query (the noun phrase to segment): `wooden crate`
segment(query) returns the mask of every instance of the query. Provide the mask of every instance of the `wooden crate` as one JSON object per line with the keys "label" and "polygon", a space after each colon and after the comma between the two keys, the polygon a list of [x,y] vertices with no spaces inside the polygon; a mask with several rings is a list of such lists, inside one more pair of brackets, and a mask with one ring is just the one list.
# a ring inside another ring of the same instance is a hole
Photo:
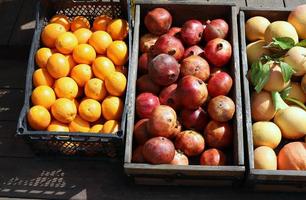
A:
{"label": "wooden crate", "polygon": [[247,159],[248,163],[247,168],[247,185],[251,188],[258,190],[267,190],[290,191],[306,191],[306,171],[284,170],[260,170],[254,168],[253,142],[252,133],[252,120],[251,116],[250,95],[250,86],[246,76],[248,68],[246,49],[245,24],[246,20],[254,16],[261,16],[265,17],[271,21],[282,20],[287,20],[290,10],[286,8],[282,9],[270,9],[248,8],[241,8],[239,15],[240,31],[241,49],[242,71],[242,79],[244,95],[244,110],[246,138],[246,143]]}
{"label": "wooden crate", "polygon": [[136,77],[137,71],[139,51],[139,38],[144,32],[145,28],[143,22],[145,14],[150,10],[156,7],[162,7],[168,9],[173,16],[173,25],[181,25],[185,21],[192,18],[197,19],[207,19],[222,18],[226,19],[230,26],[230,30],[229,39],[233,48],[233,56],[230,65],[230,73],[234,80],[233,89],[231,94],[236,106],[236,113],[233,120],[234,136],[233,166],[221,166],[217,167],[209,166],[192,165],[186,166],[162,165],[139,164],[131,162],[133,141],[133,133],[135,113],[136,80],[132,81],[129,89],[130,93],[130,107],[127,118],[127,131],[124,168],[127,175],[132,177],[136,183],[142,184],[189,185],[207,185],[211,186],[218,185],[226,185],[230,186],[234,184],[240,183],[244,176],[245,171],[244,162],[243,134],[242,131],[242,113],[240,79],[239,57],[238,44],[237,22],[236,7],[233,5],[203,4],[203,2],[192,3],[176,2],[158,3],[154,1],[138,1],[136,4],[134,30],[134,36],[131,66],[133,66],[132,77]]}

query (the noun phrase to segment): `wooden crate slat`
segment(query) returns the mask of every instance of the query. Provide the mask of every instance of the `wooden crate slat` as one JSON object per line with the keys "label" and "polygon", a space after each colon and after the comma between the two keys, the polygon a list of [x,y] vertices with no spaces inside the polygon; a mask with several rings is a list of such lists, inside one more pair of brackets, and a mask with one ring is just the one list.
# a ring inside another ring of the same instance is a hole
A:
{"label": "wooden crate slat", "polygon": [[245,7],[246,5],[246,0],[225,0],[227,1],[221,0],[207,0],[208,2],[215,3],[225,3],[223,2],[230,3],[235,3],[237,7]]}
{"label": "wooden crate slat", "polygon": [[284,3],[283,0],[246,0],[248,8],[249,7],[262,7],[271,8],[280,7],[284,7]]}
{"label": "wooden crate slat", "polygon": [[284,0],[285,7],[291,8],[295,8],[297,6],[302,4],[306,4],[306,1],[304,0]]}

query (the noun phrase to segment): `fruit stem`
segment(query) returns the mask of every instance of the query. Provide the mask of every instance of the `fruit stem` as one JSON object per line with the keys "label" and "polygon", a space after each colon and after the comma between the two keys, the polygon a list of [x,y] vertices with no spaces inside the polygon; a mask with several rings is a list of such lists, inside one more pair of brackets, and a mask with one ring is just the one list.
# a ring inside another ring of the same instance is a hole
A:
{"label": "fruit stem", "polygon": [[281,96],[279,92],[273,92],[275,91],[271,92],[272,96],[272,98],[274,105],[276,111],[288,108],[289,107],[284,101]]}

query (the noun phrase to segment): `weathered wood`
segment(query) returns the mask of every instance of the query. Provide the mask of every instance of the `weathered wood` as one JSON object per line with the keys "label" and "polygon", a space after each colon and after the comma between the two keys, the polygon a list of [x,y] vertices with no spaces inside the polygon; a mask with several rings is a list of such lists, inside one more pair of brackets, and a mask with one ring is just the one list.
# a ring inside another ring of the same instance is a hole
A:
{"label": "weathered wood", "polygon": [[0,89],[0,120],[14,120],[18,119],[19,113],[22,107],[24,97],[23,90],[15,89]]}
{"label": "weathered wood", "polygon": [[208,2],[213,3],[224,3],[224,2],[228,3],[232,3],[236,4],[237,7],[245,7],[246,5],[246,0],[226,0],[228,1],[220,0],[207,0]]}
{"label": "weathered wood", "polygon": [[0,88],[14,88],[23,89],[25,84],[26,71],[27,65],[26,61],[14,60],[0,60],[0,67],[1,71],[0,76]]}
{"label": "weathered wood", "polygon": [[280,7],[284,7],[284,3],[283,0],[246,0],[246,3],[248,7],[260,7],[271,8]]}
{"label": "weathered wood", "polygon": [[296,7],[297,6],[302,4],[306,4],[306,1],[304,0],[284,0],[285,7],[292,8]]}

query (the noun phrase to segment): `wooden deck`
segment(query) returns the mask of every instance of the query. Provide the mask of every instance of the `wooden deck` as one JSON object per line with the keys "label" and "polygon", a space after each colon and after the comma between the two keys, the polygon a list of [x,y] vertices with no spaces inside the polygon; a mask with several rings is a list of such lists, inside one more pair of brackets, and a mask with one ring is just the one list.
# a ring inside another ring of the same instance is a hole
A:
{"label": "wooden deck", "polygon": [[[173,199],[177,200],[184,199],[244,199],[248,198],[249,200],[268,199],[270,200],[279,199],[285,200],[290,199],[306,199],[306,194],[279,193],[261,193],[248,191],[241,189],[190,187],[181,187],[137,186],[130,182],[124,174],[121,162],[105,162],[97,160],[96,161],[85,159],[79,160],[75,160],[52,157],[36,157],[22,139],[15,137],[16,122],[23,102],[23,93],[28,52],[32,37],[33,29],[35,25],[34,20],[35,4],[36,0],[0,0],[0,22],[1,26],[0,37],[0,197],[55,199],[164,199]],[[306,3],[306,0],[228,0],[228,2],[236,2],[238,6],[265,7],[293,7],[302,3]],[[217,0],[212,0],[209,2],[221,2]]]}

